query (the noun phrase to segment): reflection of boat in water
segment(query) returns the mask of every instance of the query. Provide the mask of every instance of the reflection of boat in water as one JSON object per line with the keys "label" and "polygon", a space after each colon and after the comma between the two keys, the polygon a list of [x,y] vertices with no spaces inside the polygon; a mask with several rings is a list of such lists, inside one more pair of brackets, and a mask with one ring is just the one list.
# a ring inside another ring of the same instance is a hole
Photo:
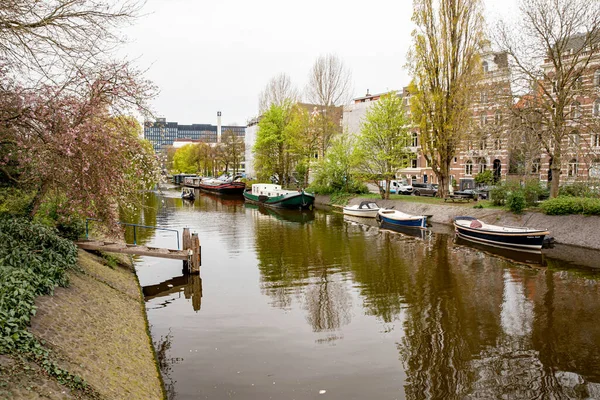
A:
{"label": "reflection of boat in water", "polygon": [[343,211],[344,215],[348,215],[357,217],[370,218],[375,218],[380,208],[374,201],[362,201],[359,205],[347,206],[343,207]]}
{"label": "reflection of boat in water", "polygon": [[344,221],[347,222],[355,224],[377,227],[379,226],[377,221],[373,218],[365,218],[348,215],[344,214],[343,217]]}
{"label": "reflection of boat in water", "polygon": [[476,249],[488,254],[509,260],[509,261],[526,264],[544,266],[545,264],[545,259],[541,250],[531,249],[519,249],[513,248],[480,243],[464,239],[459,236],[455,236],[455,243],[458,245]]}
{"label": "reflection of boat in water", "polygon": [[313,206],[315,198],[313,194],[305,192],[304,190],[283,190],[280,185],[270,184],[253,184],[251,190],[244,191],[243,194],[246,202],[257,204],[261,204],[267,207],[295,209],[307,209]]}
{"label": "reflection of boat in water", "polygon": [[413,227],[408,227],[397,225],[381,223],[379,228],[382,230],[389,231],[402,234],[403,235],[425,240],[431,238],[432,234],[431,230],[425,229],[416,229]]}
{"label": "reflection of boat in water", "polygon": [[192,200],[192,202],[195,198],[195,196],[194,189],[186,187],[185,186],[182,190],[181,197],[182,199],[187,200]]}
{"label": "reflection of boat in water", "polygon": [[401,227],[424,228],[426,227],[427,216],[419,215],[415,215],[407,214],[397,210],[387,209],[379,209],[377,216],[378,221],[382,227]]}
{"label": "reflection of boat in water", "polygon": [[487,224],[473,217],[462,216],[454,218],[454,224],[457,235],[465,239],[487,244],[514,248],[541,249],[544,242],[544,237],[550,234],[545,230],[523,227],[510,227],[497,225]]}
{"label": "reflection of boat in water", "polygon": [[239,195],[233,194],[235,195],[227,194],[219,194],[208,192],[202,192],[199,197],[205,197],[227,206],[240,205],[244,203],[244,200]]}
{"label": "reflection of boat in water", "polygon": [[299,210],[301,211],[287,209],[275,208],[263,207],[257,204],[245,203],[245,208],[257,210],[260,214],[264,215],[268,215],[273,217],[279,220],[283,220],[298,223],[304,223],[309,222],[314,220],[315,216],[314,211],[310,210]]}

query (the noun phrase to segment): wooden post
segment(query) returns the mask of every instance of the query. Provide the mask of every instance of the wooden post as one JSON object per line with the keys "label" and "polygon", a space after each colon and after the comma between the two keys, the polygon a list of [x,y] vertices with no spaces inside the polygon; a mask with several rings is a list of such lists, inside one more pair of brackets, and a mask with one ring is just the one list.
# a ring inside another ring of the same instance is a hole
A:
{"label": "wooden post", "polygon": [[[182,242],[183,250],[186,251],[190,250],[192,248],[192,244],[190,232],[189,228],[185,228],[183,229],[182,238]],[[189,261],[183,261],[183,271],[184,273],[188,273],[190,272],[190,268],[191,260]]]}
{"label": "wooden post", "polygon": [[200,271],[200,241],[197,233],[193,233],[191,239],[191,248],[193,252],[190,273],[199,273]]}

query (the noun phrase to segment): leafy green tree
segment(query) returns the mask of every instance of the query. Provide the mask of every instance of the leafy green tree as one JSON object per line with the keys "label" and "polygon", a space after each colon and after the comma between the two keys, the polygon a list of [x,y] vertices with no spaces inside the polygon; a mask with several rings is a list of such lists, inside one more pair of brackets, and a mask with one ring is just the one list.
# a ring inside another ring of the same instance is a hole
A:
{"label": "leafy green tree", "polygon": [[182,173],[195,173],[197,170],[197,161],[196,146],[192,144],[188,144],[176,150],[173,156],[173,168],[175,172]]}
{"label": "leafy green tree", "polygon": [[353,152],[354,145],[354,141],[351,136],[345,135],[341,135],[332,140],[330,148],[326,155],[325,159],[321,160],[316,169],[316,174],[314,182],[311,186],[316,193],[327,194],[339,192],[351,193],[352,192],[362,192],[365,186],[356,180],[352,172],[355,164],[355,160]]}
{"label": "leafy green tree", "polygon": [[[361,131],[358,137],[355,152],[357,166],[364,178],[377,184],[385,199],[389,198],[390,181],[394,178],[396,172],[407,165],[410,153],[408,149],[410,138],[408,130],[409,121],[405,113],[401,98],[394,93],[390,93],[384,96],[370,108],[361,127]],[[385,186],[381,186],[381,180],[385,181]]]}
{"label": "leafy green tree", "polygon": [[292,142],[297,133],[297,126],[292,123],[293,115],[293,108],[290,102],[286,102],[282,105],[277,105],[273,104],[264,114],[259,124],[256,142],[253,149],[255,156],[255,168],[257,175],[260,180],[268,180],[271,176],[275,177],[282,186],[288,186],[290,177],[299,156],[292,151]]}

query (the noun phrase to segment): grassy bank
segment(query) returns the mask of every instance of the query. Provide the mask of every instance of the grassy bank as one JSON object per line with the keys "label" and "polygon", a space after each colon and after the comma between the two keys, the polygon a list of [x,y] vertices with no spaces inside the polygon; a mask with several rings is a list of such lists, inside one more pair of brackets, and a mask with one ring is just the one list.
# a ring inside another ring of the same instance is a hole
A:
{"label": "grassy bank", "polygon": [[39,398],[61,399],[66,398],[97,399],[160,399],[164,397],[146,324],[144,307],[136,277],[131,267],[120,265],[109,267],[103,258],[79,251],[69,241],[56,237],[52,231],[22,223],[12,230],[9,225],[0,225],[0,235],[4,245],[0,245],[0,366],[0,398],[32,399]]}

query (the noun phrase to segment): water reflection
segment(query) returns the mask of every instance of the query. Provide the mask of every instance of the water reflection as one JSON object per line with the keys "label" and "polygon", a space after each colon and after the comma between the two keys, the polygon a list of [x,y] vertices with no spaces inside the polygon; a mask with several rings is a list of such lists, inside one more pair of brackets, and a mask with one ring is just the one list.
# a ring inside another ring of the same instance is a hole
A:
{"label": "water reflection", "polygon": [[191,299],[192,303],[192,307],[194,311],[199,311],[201,308],[202,290],[202,280],[199,275],[195,274],[190,275],[185,275],[174,277],[158,284],[146,286],[142,287],[145,301],[149,301],[161,297],[169,297],[175,294],[179,294],[179,296],[183,293],[185,299]]}
{"label": "water reflection", "polygon": [[[280,216],[258,208],[244,206],[240,199],[225,204],[222,198],[200,195],[192,208],[183,208],[180,199],[170,198],[158,203],[156,220],[168,227],[190,225],[206,243],[203,252],[204,303],[201,314],[202,280],[181,276],[165,279],[144,287],[150,322],[158,333],[173,328],[173,356],[189,356],[172,370],[180,398],[223,398],[235,394],[240,398],[313,398],[324,388],[329,398],[445,398],[600,398],[600,324],[595,323],[600,309],[600,270],[579,268],[552,255],[545,268],[530,268],[531,254],[524,259],[455,241],[453,236],[436,231],[425,239],[386,230],[335,213],[316,211],[306,216]],[[138,269],[140,275],[153,272],[150,266]]]}
{"label": "water reflection", "polygon": [[502,258],[513,262],[526,264],[534,266],[545,266],[546,264],[544,253],[540,250],[528,249],[516,249],[504,248],[491,245],[487,245],[471,241],[455,236],[454,242],[456,245],[463,246],[474,249],[492,256]]}
{"label": "water reflection", "polygon": [[297,223],[306,223],[314,220],[314,210],[296,210],[273,208],[247,203],[244,204],[246,209],[255,210],[263,215],[270,216],[279,220],[292,222]]}

